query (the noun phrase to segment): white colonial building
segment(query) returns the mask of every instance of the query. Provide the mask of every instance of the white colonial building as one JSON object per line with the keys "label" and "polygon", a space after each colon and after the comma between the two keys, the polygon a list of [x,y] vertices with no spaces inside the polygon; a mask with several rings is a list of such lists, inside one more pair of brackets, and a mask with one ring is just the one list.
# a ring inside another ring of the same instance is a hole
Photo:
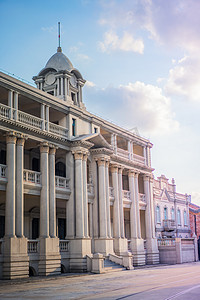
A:
{"label": "white colonial building", "polygon": [[152,145],[148,140],[104,120],[88,112],[83,104],[82,91],[85,81],[59,47],[57,51],[49,60],[44,68],[33,78],[38,88],[33,87],[3,73],[0,73],[0,278],[26,277],[30,274],[46,275],[51,274],[58,274],[62,271],[77,271],[81,272],[101,267],[95,265],[95,259],[107,257],[117,261],[125,257],[129,257],[128,250],[133,254],[133,265],[155,264],[160,262],[155,229],[153,191],[153,179],[150,152]]}

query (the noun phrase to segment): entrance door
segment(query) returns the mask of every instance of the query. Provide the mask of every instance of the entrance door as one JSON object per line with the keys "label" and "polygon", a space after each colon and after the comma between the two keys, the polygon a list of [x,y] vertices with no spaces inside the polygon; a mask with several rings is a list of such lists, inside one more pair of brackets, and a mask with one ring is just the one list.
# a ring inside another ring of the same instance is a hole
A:
{"label": "entrance door", "polygon": [[32,239],[38,239],[39,237],[39,218],[33,218],[32,223]]}
{"label": "entrance door", "polygon": [[65,239],[66,235],[66,219],[60,218],[58,218],[58,235],[59,239]]}

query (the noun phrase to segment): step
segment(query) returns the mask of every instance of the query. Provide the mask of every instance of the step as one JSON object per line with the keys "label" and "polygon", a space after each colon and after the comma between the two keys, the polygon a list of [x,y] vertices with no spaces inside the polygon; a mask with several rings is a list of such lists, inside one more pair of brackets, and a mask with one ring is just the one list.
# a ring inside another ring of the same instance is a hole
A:
{"label": "step", "polygon": [[122,266],[111,261],[107,259],[105,259],[104,262],[104,271],[107,272],[114,272],[126,270],[127,269]]}

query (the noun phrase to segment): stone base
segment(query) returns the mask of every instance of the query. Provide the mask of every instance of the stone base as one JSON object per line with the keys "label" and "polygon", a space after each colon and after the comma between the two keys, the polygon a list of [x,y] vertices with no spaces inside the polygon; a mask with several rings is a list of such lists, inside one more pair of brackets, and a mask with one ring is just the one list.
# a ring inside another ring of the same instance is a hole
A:
{"label": "stone base", "polygon": [[77,238],[77,239],[70,240],[70,264],[69,269],[70,267],[70,272],[87,272],[87,262],[86,255],[91,255],[91,240],[90,238],[80,239]]}
{"label": "stone base", "polygon": [[148,239],[147,237],[146,242],[146,263],[149,264],[159,264],[159,253],[158,249],[157,240],[156,238],[152,239]]}
{"label": "stone base", "polygon": [[105,256],[109,256],[107,255],[112,254],[114,253],[113,246],[113,239],[99,238],[98,239],[94,239],[95,247],[95,251],[93,252],[98,253],[100,253],[104,255]]}
{"label": "stone base", "polygon": [[119,256],[124,256],[122,255],[128,252],[128,243],[126,238],[114,238],[114,250],[115,254]]}
{"label": "stone base", "polygon": [[52,275],[56,275],[61,273],[61,258],[59,248],[59,240],[56,236],[56,238],[52,238],[48,237],[49,238],[44,238],[40,237],[40,243],[39,248],[40,246],[39,266],[39,275],[44,276]]}
{"label": "stone base", "polygon": [[19,238],[17,237],[6,237],[5,235],[3,242],[3,251],[4,255],[3,262],[3,278],[6,279],[24,278],[29,277],[29,258],[27,254],[27,239],[24,237]]}
{"label": "stone base", "polygon": [[133,253],[133,265],[136,266],[145,265],[146,262],[144,246],[144,240],[142,239],[131,239],[131,246],[130,244],[132,255]]}

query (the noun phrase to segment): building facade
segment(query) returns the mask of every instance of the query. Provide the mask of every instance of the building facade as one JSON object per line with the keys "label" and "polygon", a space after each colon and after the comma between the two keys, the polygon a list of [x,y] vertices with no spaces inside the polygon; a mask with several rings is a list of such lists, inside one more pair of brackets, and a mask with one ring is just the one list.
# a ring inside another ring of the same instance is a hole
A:
{"label": "building facade", "polygon": [[58,274],[62,271],[75,271],[82,272],[87,271],[87,257],[93,257],[95,253],[101,253],[105,258],[110,254],[122,257],[126,255],[128,250],[132,252],[134,265],[154,264],[159,263],[159,256],[155,229],[153,191],[153,179],[151,163],[151,152],[152,145],[149,141],[135,134],[106,121],[90,113],[86,109],[82,97],[82,91],[85,81],[59,47],[57,51],[49,60],[44,68],[33,78],[38,88],[33,87],[3,73],[0,73],[0,278],[26,277],[30,274],[48,275],[53,274]]}
{"label": "building facade", "polygon": [[189,211],[190,225],[192,237],[194,234],[199,240],[200,232],[200,207],[198,205],[191,203],[189,205]]}
{"label": "building facade", "polygon": [[175,181],[176,180],[172,179],[172,183],[169,183],[169,181],[163,174],[161,176],[154,180],[154,205],[155,213],[156,235],[157,238],[190,238],[191,236],[190,224],[189,215],[189,205],[191,201],[191,195],[177,193],[176,188]]}

